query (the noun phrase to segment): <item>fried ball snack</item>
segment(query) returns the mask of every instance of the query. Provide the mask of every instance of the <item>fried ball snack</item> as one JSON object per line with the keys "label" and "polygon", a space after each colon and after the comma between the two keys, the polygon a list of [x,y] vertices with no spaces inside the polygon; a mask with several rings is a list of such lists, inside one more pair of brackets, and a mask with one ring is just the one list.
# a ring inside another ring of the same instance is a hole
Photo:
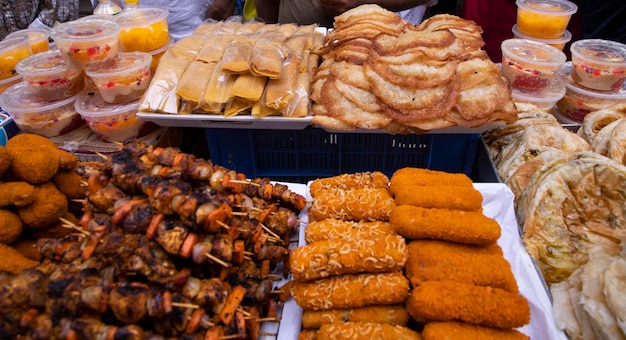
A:
{"label": "fried ball snack", "polygon": [[36,245],[37,241],[26,237],[20,236],[14,241],[9,244],[9,245],[28,258],[37,261],[41,261],[42,257],[41,253],[37,250]]}
{"label": "fried ball snack", "polygon": [[468,187],[451,185],[429,185],[427,186],[406,186],[394,188],[395,202],[399,205],[409,205],[427,208],[454,209],[469,211],[481,211],[483,198],[479,191],[472,187]]}
{"label": "fried ball snack", "polygon": [[0,207],[5,207],[10,205],[21,206],[25,206],[31,204],[34,200],[34,192],[35,188],[28,183],[24,182],[8,182],[6,183],[0,183]]}
{"label": "fried ball snack", "polygon": [[324,240],[290,250],[289,267],[295,280],[304,281],[319,279],[335,275],[365,273],[394,272],[402,269],[407,260],[408,255],[404,237],[397,235],[387,235],[380,237],[338,239]]}
{"label": "fried ball snack", "polygon": [[39,262],[29,259],[13,248],[7,245],[0,243],[0,258],[4,259],[0,263],[0,272],[7,271],[15,275],[19,274],[22,269],[32,268],[38,265]]}
{"label": "fried ball snack", "polygon": [[66,195],[68,199],[81,199],[86,197],[87,190],[86,186],[82,184],[84,180],[83,181],[82,177],[72,170],[59,170],[52,180],[55,185],[59,191]]}
{"label": "fried ball snack", "polygon": [[423,340],[437,340],[441,339],[454,340],[500,340],[504,339],[511,340],[527,340],[531,338],[516,330],[501,329],[479,326],[461,322],[428,322],[424,327],[422,333]]}
{"label": "fried ball snack", "polygon": [[393,194],[397,191],[401,191],[401,188],[409,186],[422,186],[443,185],[460,186],[473,187],[472,180],[467,175],[460,173],[449,173],[441,171],[419,168],[406,167],[396,170],[393,174],[390,180],[390,190]]}
{"label": "fried ball snack", "polygon": [[434,321],[461,321],[481,326],[507,329],[520,327],[529,323],[530,319],[530,310],[528,302],[523,296],[505,291],[501,289],[451,281],[427,281],[413,289],[406,303],[407,310],[410,316],[419,322]]}
{"label": "fried ball snack", "polygon": [[512,293],[518,293],[518,286],[508,261],[502,256],[502,252],[497,244],[486,246],[474,246],[457,244],[443,241],[429,240],[414,240],[407,245],[409,256],[406,266],[406,275],[411,283],[415,287],[426,281],[437,281],[448,280],[469,283],[481,286],[488,286],[503,289]]}
{"label": "fried ball snack", "polygon": [[335,219],[323,219],[325,220],[311,222],[305,229],[305,242],[311,243],[323,240],[336,239],[358,238],[367,237],[379,237],[386,235],[396,234],[390,223],[381,221],[363,222],[346,221]]}
{"label": "fried ball snack", "polygon": [[321,327],[317,333],[317,339],[321,340],[353,339],[357,338],[368,339],[395,340],[420,340],[422,339],[419,333],[402,326],[370,322],[338,322],[331,324],[326,324]]}
{"label": "fried ball snack", "polygon": [[425,208],[406,205],[398,205],[392,211],[390,215],[390,222],[395,231],[399,234],[410,239],[435,239],[465,244],[482,245],[488,245],[496,242],[501,234],[501,229],[498,223],[493,219],[488,217],[477,211],[468,211],[444,209]]}
{"label": "fried ball snack", "polygon": [[10,166],[11,164],[11,156],[8,150],[5,146],[0,146],[0,175],[1,177]]}
{"label": "fried ball snack", "polygon": [[12,161],[9,170],[16,179],[21,181],[25,181],[32,184],[37,184],[45,182],[51,179],[57,172],[59,165],[59,159],[54,152],[50,151],[57,147],[50,141],[44,137],[30,134],[20,134],[10,139],[7,143],[7,148],[11,155]]}
{"label": "fried ball snack", "polygon": [[0,209],[0,243],[7,244],[11,243],[18,238],[21,233],[23,226],[22,222],[18,215],[12,211],[4,209]]}
{"label": "fried ball snack", "polygon": [[344,275],[306,282],[296,282],[292,287],[292,294],[296,303],[304,309],[313,310],[319,310],[341,308],[356,308],[371,305],[385,305],[403,303],[409,294],[409,282],[401,272],[389,273]]}
{"label": "fried ball snack", "polygon": [[302,320],[302,326],[306,329],[315,329],[319,328],[323,325],[338,322],[367,322],[384,323],[394,325],[406,326],[409,318],[408,314],[403,303],[396,305],[367,306],[359,308],[341,309],[336,309],[317,311],[307,310],[303,311]]}
{"label": "fried ball snack", "polygon": [[317,330],[313,330],[305,329],[303,331],[302,329],[298,335],[298,340],[316,340],[317,334]]}
{"label": "fried ball snack", "polygon": [[58,223],[60,217],[64,216],[68,211],[68,201],[66,196],[62,193],[50,181],[35,187],[34,196],[35,198],[32,204],[22,207],[18,207],[18,213],[24,224],[29,227],[34,228],[45,228],[50,227]]}
{"label": "fried ball snack", "polygon": [[395,204],[388,190],[383,188],[369,188],[347,189],[332,188],[319,192],[309,210],[309,217],[311,221],[322,220],[328,218],[333,218],[356,221],[372,221],[376,220],[387,221],[390,213]]}
{"label": "fried ball snack", "polygon": [[369,188],[388,188],[389,178],[384,173],[377,171],[372,172],[364,172],[349,174],[343,174],[331,177],[317,179],[311,182],[310,189],[311,196],[315,198],[316,194],[323,190],[335,188],[344,189]]}

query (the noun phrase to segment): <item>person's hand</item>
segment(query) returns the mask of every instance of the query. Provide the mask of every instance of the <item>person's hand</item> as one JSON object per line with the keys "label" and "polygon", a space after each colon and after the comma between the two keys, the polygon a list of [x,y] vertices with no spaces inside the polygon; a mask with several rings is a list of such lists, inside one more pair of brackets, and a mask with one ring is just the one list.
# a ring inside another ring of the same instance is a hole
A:
{"label": "person's hand", "polygon": [[320,7],[322,8],[326,15],[331,16],[336,16],[348,10],[358,6],[361,4],[361,0],[319,0]]}

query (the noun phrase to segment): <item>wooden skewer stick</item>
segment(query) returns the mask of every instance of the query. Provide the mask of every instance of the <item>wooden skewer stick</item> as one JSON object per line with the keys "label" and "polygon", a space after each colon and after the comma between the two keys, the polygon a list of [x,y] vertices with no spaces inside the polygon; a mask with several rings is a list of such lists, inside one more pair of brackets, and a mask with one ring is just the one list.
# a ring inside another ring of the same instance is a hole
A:
{"label": "wooden skewer stick", "polygon": [[75,230],[80,233],[86,235],[90,235],[90,232],[89,232],[78,226],[73,223],[65,218],[59,217],[59,220],[64,223],[61,224],[62,227],[70,229]]}
{"label": "wooden skewer stick", "polygon": [[273,333],[261,331],[260,333],[259,331],[259,335],[265,336],[276,337],[277,335],[277,333]]}
{"label": "wooden skewer stick", "polygon": [[231,335],[221,336],[216,339],[222,340],[237,339],[242,338],[237,334],[232,334],[234,335]]}
{"label": "wooden skewer stick", "polygon": [[280,236],[275,233],[270,229],[264,225],[265,224],[260,223],[260,226],[271,235],[277,239],[281,240]]}
{"label": "wooden skewer stick", "polygon": [[268,274],[267,277],[274,281],[281,281],[282,279],[283,278],[278,275],[272,274]]}
{"label": "wooden skewer stick", "polygon": [[204,253],[205,256],[215,262],[225,267],[225,268],[229,268],[230,266],[229,264],[218,258],[214,256],[209,253]]}
{"label": "wooden skewer stick", "polygon": [[280,322],[282,318],[278,317],[274,317],[256,318],[251,316],[249,317],[244,317],[244,319],[254,320],[256,322]]}
{"label": "wooden skewer stick", "polygon": [[244,255],[251,255],[249,256],[254,255],[254,253],[249,251],[244,251]]}
{"label": "wooden skewer stick", "polygon": [[252,315],[251,313],[246,311],[240,307],[239,308],[238,306],[237,311],[241,312],[244,316],[251,317]]}
{"label": "wooden skewer stick", "polygon": [[105,160],[109,159],[107,158],[109,157],[100,152],[94,152],[95,154],[99,156]]}
{"label": "wooden skewer stick", "polygon": [[186,308],[193,309],[198,309],[201,307],[199,306],[194,304],[186,303],[175,302],[171,302],[171,305],[174,307]]}
{"label": "wooden skewer stick", "polygon": [[249,256],[244,256],[245,261],[246,260],[248,260],[252,261],[253,259]]}
{"label": "wooden skewer stick", "polygon": [[217,223],[218,224],[224,228],[228,230],[230,230],[230,226],[223,222],[219,220],[216,221]]}
{"label": "wooden skewer stick", "polygon": [[233,215],[238,216],[247,216],[248,214],[244,212],[232,212]]}
{"label": "wooden skewer stick", "polygon": [[240,184],[246,184],[256,186],[260,186],[260,184],[253,182],[245,180],[240,180],[232,179],[228,182]]}
{"label": "wooden skewer stick", "polygon": [[87,181],[81,180],[79,184],[79,186],[84,187],[88,187],[88,185]]}
{"label": "wooden skewer stick", "polygon": [[69,201],[73,202],[78,203],[84,203],[85,201],[85,199],[72,199]]}
{"label": "wooden skewer stick", "polygon": [[201,323],[206,326],[208,327],[212,327],[216,325],[215,324],[211,322],[206,320],[202,320]]}

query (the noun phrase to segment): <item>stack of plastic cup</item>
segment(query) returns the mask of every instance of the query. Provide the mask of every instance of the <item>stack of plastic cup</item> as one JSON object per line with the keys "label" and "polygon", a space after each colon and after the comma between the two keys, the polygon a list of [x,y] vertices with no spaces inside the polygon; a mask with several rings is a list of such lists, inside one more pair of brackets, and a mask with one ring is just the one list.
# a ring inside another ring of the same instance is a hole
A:
{"label": "stack of plastic cup", "polygon": [[577,6],[572,2],[565,0],[517,0],[517,24],[513,26],[512,30],[515,37],[525,39],[538,41],[555,47],[562,50],[566,43],[570,41],[572,36],[570,32],[566,29],[572,16],[577,10]]}

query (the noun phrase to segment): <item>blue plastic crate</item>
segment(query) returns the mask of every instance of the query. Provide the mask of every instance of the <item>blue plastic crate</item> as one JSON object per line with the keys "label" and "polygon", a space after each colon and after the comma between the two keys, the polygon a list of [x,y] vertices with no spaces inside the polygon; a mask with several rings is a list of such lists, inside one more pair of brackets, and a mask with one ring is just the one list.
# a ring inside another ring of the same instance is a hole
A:
{"label": "blue plastic crate", "polygon": [[268,177],[274,180],[304,183],[316,178],[363,171],[382,171],[390,177],[396,169],[404,167],[419,167],[458,173],[465,173],[476,181],[492,182],[498,181],[489,160],[481,173],[477,171],[475,162],[477,155],[485,155],[484,145],[479,134],[423,134],[395,135],[380,133],[336,133],[317,128],[308,127],[303,130],[224,129],[216,128],[205,129],[212,162],[246,174],[247,178]]}

